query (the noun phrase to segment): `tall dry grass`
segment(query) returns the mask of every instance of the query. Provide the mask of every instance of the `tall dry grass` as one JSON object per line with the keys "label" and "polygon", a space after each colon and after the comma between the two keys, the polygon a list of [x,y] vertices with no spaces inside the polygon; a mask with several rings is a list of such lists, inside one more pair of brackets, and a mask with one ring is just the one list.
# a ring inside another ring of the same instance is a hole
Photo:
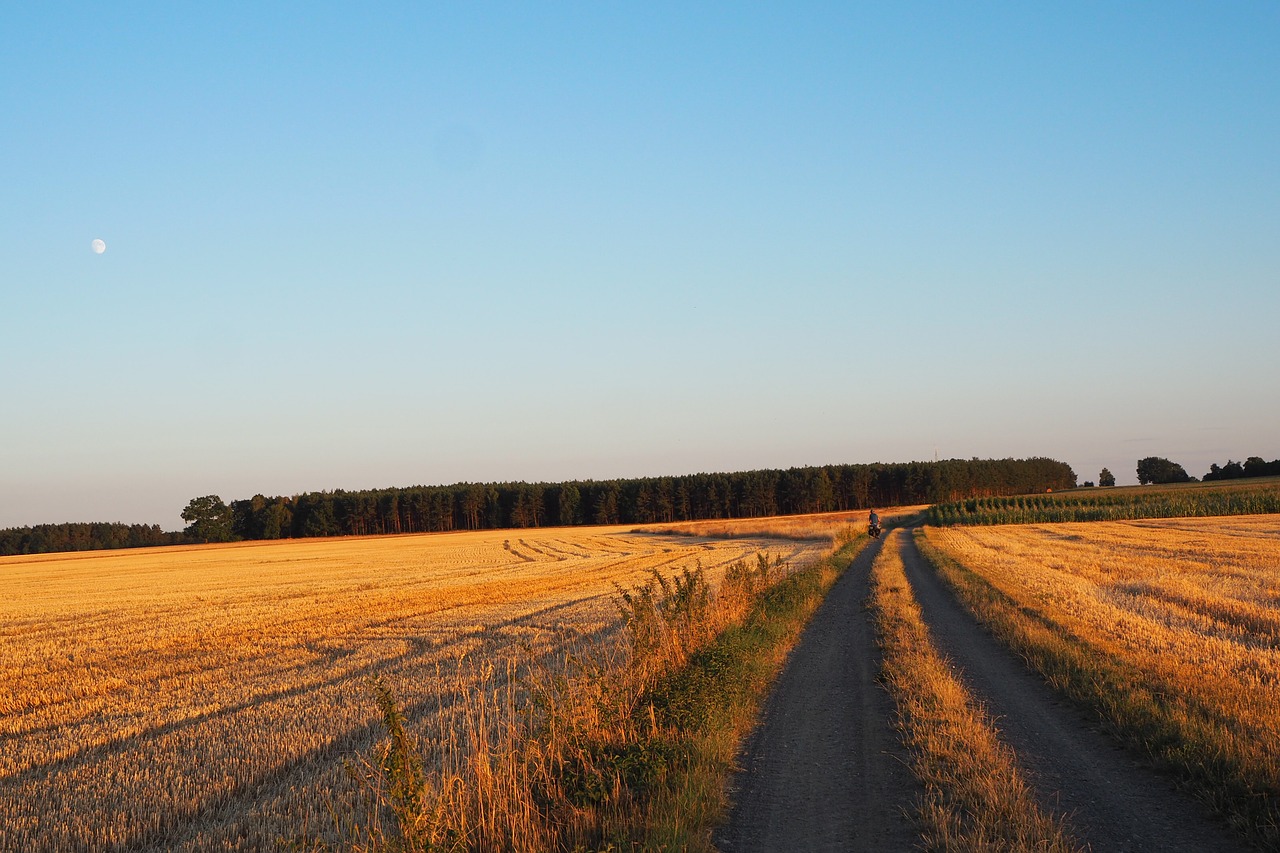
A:
{"label": "tall dry grass", "polygon": [[[738,542],[630,535],[621,527],[265,543],[0,559],[5,592],[0,607],[0,850],[269,849],[278,844],[336,844],[346,836],[335,828],[335,814],[372,827],[365,801],[368,773],[347,772],[350,755],[370,755],[386,728],[368,681],[379,678],[403,715],[407,732],[425,745],[475,742],[469,696],[492,678],[484,720],[499,720],[523,694],[507,697],[502,690],[533,690],[527,671],[570,677],[579,665],[572,651],[604,649],[618,632],[615,583],[631,588],[652,575],[699,564],[714,584],[729,566],[760,551],[795,562],[824,550],[813,543],[755,540]],[[433,746],[423,754],[423,774],[443,772]]]}
{"label": "tall dry grass", "polygon": [[513,661],[454,684],[463,724],[450,738],[411,736],[387,690],[376,685],[386,733],[374,758],[362,764],[366,797],[355,810],[365,817],[344,827],[346,846],[368,851],[503,850],[524,851],[651,848],[663,832],[672,833],[669,849],[709,848],[710,823],[723,805],[722,780],[732,754],[700,760],[689,734],[706,723],[684,684],[693,662],[733,625],[740,625],[765,594],[793,575],[784,562],[763,554],[728,567],[714,588],[703,569],[686,567],[669,576],[655,571],[643,585],[618,589],[617,602],[625,629],[607,642],[576,648],[558,669],[521,668]]}
{"label": "tall dry grass", "polygon": [[902,531],[893,532],[872,567],[870,603],[883,652],[882,676],[898,708],[898,724],[912,753],[912,769],[927,789],[917,809],[926,850],[966,851],[1017,850],[1078,851],[1083,849],[1066,831],[1060,818],[1043,812],[1018,768],[1014,752],[998,738],[993,722],[959,680],[933,642],[906,577],[899,550]]}
{"label": "tall dry grass", "polygon": [[1059,688],[1095,708],[1114,731],[1155,760],[1175,770],[1235,826],[1265,845],[1280,845],[1280,574],[1280,515],[1249,517],[1006,527],[929,529],[921,547],[974,611]]}

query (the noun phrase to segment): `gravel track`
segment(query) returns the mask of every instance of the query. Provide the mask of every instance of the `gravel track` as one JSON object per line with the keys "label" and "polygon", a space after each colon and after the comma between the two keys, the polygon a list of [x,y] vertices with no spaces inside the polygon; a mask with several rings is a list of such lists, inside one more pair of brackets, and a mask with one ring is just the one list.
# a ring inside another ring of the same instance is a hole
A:
{"label": "gravel track", "polygon": [[735,805],[728,823],[715,839],[722,851],[908,851],[918,842],[918,832],[907,813],[921,789],[907,767],[907,755],[892,727],[893,701],[876,680],[881,662],[874,632],[863,606],[869,592],[869,568],[882,543],[866,547],[832,588],[790,656],[765,707],[761,723],[746,746],[733,784]]}
{"label": "gravel track", "polygon": [[1085,714],[1059,696],[974,620],[936,575],[908,534],[873,544],[854,560],[813,618],[780,675],[757,728],[744,748],[732,787],[734,804],[727,823],[714,838],[721,851],[908,851],[920,847],[920,832],[910,816],[921,792],[893,723],[895,709],[887,692],[877,682],[881,658],[865,603],[869,593],[869,569],[880,548],[900,546],[906,573],[935,640],[967,686],[995,718],[1001,738],[1012,747],[1044,807],[1066,817],[1072,835],[1099,853],[1154,851],[1212,853],[1252,849],[1195,801],[1175,788],[1169,778],[1144,765],[1105,734]]}
{"label": "gravel track", "polygon": [[1182,851],[1202,853],[1251,849],[1224,825],[1212,819],[1202,805],[1173,787],[1173,781],[1144,765],[1100,730],[1094,721],[1058,695],[1018,657],[982,628],[939,578],[908,535],[903,537],[902,557],[908,578],[936,643],[953,662],[967,687],[996,719],[1001,738],[1013,749],[1044,806],[1066,816],[1073,835],[1096,851]]}

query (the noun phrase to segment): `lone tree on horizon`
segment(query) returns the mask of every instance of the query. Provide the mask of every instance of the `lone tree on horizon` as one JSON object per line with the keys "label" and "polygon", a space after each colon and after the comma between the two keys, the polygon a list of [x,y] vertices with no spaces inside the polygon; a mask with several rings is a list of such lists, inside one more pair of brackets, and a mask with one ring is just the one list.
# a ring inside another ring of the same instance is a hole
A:
{"label": "lone tree on horizon", "polygon": [[182,519],[191,523],[184,530],[184,535],[191,540],[204,543],[232,541],[233,537],[231,509],[216,494],[192,499],[181,515]]}
{"label": "lone tree on horizon", "polygon": [[1137,475],[1140,484],[1161,484],[1191,482],[1191,478],[1181,465],[1159,457],[1146,457],[1137,462]]}
{"label": "lone tree on horizon", "polygon": [[1104,467],[1099,474],[1098,483],[1099,487],[1115,487],[1115,478],[1108,468]]}

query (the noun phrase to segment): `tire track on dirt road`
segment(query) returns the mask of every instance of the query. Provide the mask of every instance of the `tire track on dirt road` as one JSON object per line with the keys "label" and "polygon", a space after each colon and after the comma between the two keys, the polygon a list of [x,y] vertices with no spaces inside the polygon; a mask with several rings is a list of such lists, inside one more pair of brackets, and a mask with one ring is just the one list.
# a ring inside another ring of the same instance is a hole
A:
{"label": "tire track on dirt road", "polygon": [[909,851],[917,845],[920,833],[907,812],[922,790],[909,770],[907,754],[893,727],[894,703],[878,682],[880,654],[865,603],[869,593],[869,570],[883,543],[877,541],[863,550],[832,588],[810,622],[777,679],[759,725],[739,759],[741,768],[733,780],[734,804],[728,824],[715,835],[719,849],[733,853],[759,851]]}
{"label": "tire track on dirt road", "polygon": [[1044,807],[1066,816],[1071,834],[1097,851],[1186,851],[1190,853],[1248,850],[1250,846],[1208,815],[1206,807],[1174,788],[1172,781],[1143,765],[1083,713],[1053,691],[1016,656],[982,628],[951,593],[908,536],[903,538],[901,554],[906,574],[936,645],[954,663],[962,681],[995,719],[1001,739],[1013,748],[1030,784],[1036,789]]}

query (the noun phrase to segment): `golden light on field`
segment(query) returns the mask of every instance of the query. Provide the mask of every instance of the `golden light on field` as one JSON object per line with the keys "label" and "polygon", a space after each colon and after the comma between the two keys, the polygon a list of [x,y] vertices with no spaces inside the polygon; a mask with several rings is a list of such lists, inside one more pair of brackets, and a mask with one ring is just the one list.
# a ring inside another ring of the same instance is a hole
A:
{"label": "golden light on field", "polygon": [[917,809],[925,849],[998,849],[1070,852],[1079,849],[1059,819],[1037,802],[1012,749],[1001,740],[995,723],[967,688],[949,659],[939,651],[908,580],[899,548],[903,532],[888,533],[890,540],[876,557],[871,572],[871,594],[868,603],[873,613],[883,654],[881,676],[898,708],[898,725],[912,754],[912,768],[927,790]]}
{"label": "golden light on field", "polygon": [[1031,648],[1039,645],[1081,666],[1125,673],[1121,681],[1111,678],[1106,699],[1125,711],[1125,725],[1161,731],[1162,744],[1176,731],[1176,747],[1167,749],[1167,760],[1185,764],[1245,804],[1238,810],[1274,836],[1274,788],[1280,776],[1280,542],[1280,514],[1202,518],[927,529],[928,542],[1008,596],[1005,623]]}
{"label": "golden light on field", "polygon": [[1255,662],[1235,664],[1240,674],[1258,672],[1258,659],[1279,677],[1265,680],[1280,684],[1280,661],[1271,646],[1280,638],[1280,574],[1280,516],[1237,516],[1220,518],[1171,519],[1119,522],[931,529],[930,539],[990,580],[1088,623],[1093,631],[1109,635],[1134,651],[1154,655],[1177,651],[1181,659],[1223,665],[1244,655]]}
{"label": "golden light on field", "polygon": [[450,726],[438,681],[456,678],[459,657],[553,661],[567,643],[615,625],[614,584],[637,585],[655,568],[667,573],[701,563],[713,580],[725,566],[763,551],[799,563],[823,552],[827,543],[770,539],[717,540],[631,533],[619,527],[500,531],[64,554],[0,559],[5,594],[0,611],[0,849],[55,850],[163,847],[167,849],[266,848],[301,837],[322,838],[333,823],[328,807],[349,797],[353,783],[343,769],[343,759],[371,746],[378,732],[367,677],[383,675],[412,718],[426,726]]}
{"label": "golden light on field", "polygon": [[[869,510],[858,510],[773,517],[708,520],[647,525],[637,530],[655,533],[669,533],[720,538],[761,537],[806,540],[823,540],[834,543],[866,531],[869,518]],[[878,513],[883,524],[893,526],[925,512],[927,505],[882,508]]]}

